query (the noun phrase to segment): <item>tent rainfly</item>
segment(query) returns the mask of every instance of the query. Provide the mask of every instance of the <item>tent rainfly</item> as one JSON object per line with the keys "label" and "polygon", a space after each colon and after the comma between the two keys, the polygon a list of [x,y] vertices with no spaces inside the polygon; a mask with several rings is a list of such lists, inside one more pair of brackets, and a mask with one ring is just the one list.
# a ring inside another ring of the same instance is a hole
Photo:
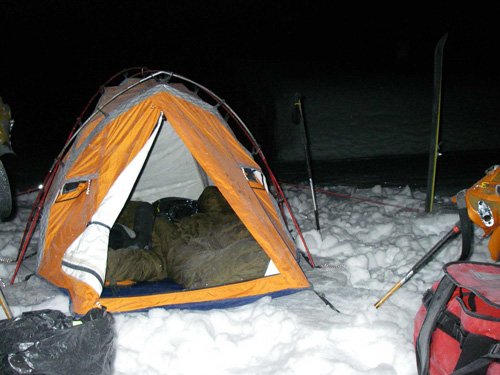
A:
{"label": "tent rainfly", "polygon": [[[68,291],[73,313],[83,314],[92,308],[102,306],[113,312],[135,311],[158,307],[189,308],[207,308],[246,303],[266,295],[277,296],[312,288],[298,263],[298,251],[275,197],[286,200],[271,171],[272,189],[268,187],[265,174],[250,152],[236,139],[226,120],[235,120],[269,168],[256,142],[240,119],[225,103],[209,90],[184,77],[169,72],[140,69],[115,86],[106,84],[93,113],[82,123],[77,124],[51,170],[39,195],[20,249],[22,259],[36,222],[40,230],[37,273],[53,284]],[[269,260],[265,273],[260,277],[201,288],[170,287],[166,282],[147,282],[110,287],[106,283],[109,234],[125,204],[131,200],[153,202],[165,197],[180,197],[197,200],[204,187],[215,185]]]}

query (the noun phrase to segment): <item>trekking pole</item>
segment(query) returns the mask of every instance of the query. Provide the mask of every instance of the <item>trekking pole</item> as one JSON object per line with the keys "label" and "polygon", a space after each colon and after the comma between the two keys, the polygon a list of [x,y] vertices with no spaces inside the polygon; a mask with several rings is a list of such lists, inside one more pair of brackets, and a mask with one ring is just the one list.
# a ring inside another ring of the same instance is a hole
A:
{"label": "trekking pole", "polygon": [[300,94],[296,93],[295,95],[293,116],[293,123],[302,125],[302,132],[304,149],[306,160],[308,172],[309,181],[313,203],[314,210],[315,216],[316,227],[319,233],[320,231],[319,216],[314,185],[311,165],[310,156],[309,141],[305,122],[304,117],[303,108]]}
{"label": "trekking pole", "polygon": [[3,292],[1,285],[0,288],[0,303],[4,312],[6,316],[9,320],[12,319],[13,315],[8,305],[4,295]]}
{"label": "trekking pole", "polygon": [[443,246],[446,243],[451,239],[457,236],[461,231],[459,225],[460,221],[454,225],[452,229],[437,243],[431,248],[431,250],[422,257],[404,276],[401,280],[392,287],[380,300],[375,303],[375,307],[378,308],[393,294],[408,281],[422,268],[429,262],[432,258]]}

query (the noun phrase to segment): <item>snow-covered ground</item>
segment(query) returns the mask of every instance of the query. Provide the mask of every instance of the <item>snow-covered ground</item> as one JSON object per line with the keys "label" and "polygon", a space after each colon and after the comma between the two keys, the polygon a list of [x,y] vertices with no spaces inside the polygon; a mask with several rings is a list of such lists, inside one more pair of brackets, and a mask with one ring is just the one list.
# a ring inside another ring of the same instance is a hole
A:
{"label": "snow-covered ground", "polygon": [[[375,186],[369,189],[357,189],[352,186],[322,186],[318,193],[321,233],[315,230],[312,202],[308,188],[304,186],[284,185],[285,192],[301,227],[316,264],[322,268],[312,268],[304,261],[302,266],[317,292],[323,293],[339,312],[329,308],[312,290],[274,299],[267,297],[241,307],[205,311],[156,309],[139,313],[116,314],[116,347],[115,374],[343,374],[416,375],[415,357],[412,339],[414,318],[425,290],[442,276],[441,268],[444,263],[457,259],[461,248],[460,238],[455,239],[446,246],[430,264],[417,274],[377,310],[373,305],[459,220],[448,197],[439,197],[433,214],[423,213],[425,197],[423,192],[406,187],[389,187]],[[23,281],[35,269],[36,257],[25,259],[15,285],[8,285],[15,266],[10,263],[0,263],[0,277],[5,284],[4,291],[14,315],[27,311],[51,308],[70,314],[68,297],[56,288],[35,276]],[[18,196],[18,213],[12,220],[0,223],[0,258],[15,257],[34,194]],[[491,262],[481,229],[475,228],[473,260]],[[33,252],[36,234],[28,253]]]}

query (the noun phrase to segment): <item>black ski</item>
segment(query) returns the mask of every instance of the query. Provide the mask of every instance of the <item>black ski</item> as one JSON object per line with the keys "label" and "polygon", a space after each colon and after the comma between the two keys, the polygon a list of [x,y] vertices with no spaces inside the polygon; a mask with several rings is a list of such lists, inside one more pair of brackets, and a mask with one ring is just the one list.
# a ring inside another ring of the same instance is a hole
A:
{"label": "black ski", "polygon": [[432,212],[434,200],[437,164],[437,160],[439,153],[439,138],[441,114],[442,90],[442,76],[443,54],[444,46],[448,35],[446,32],[440,39],[435,47],[434,58],[434,69],[433,92],[432,123],[430,138],[429,163],[428,166],[427,187],[425,208],[426,212]]}

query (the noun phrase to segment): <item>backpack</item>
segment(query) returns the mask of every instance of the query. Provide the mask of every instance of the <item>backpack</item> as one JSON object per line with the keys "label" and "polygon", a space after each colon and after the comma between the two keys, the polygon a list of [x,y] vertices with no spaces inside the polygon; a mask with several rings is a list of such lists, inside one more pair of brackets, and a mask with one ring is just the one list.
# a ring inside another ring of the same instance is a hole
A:
{"label": "backpack", "polygon": [[459,375],[468,374],[487,375],[500,374],[500,264],[494,264],[464,261],[447,263],[443,268],[444,276],[424,294],[422,305],[416,315],[414,322],[414,341],[418,371],[418,375],[441,375],[448,374]]}

